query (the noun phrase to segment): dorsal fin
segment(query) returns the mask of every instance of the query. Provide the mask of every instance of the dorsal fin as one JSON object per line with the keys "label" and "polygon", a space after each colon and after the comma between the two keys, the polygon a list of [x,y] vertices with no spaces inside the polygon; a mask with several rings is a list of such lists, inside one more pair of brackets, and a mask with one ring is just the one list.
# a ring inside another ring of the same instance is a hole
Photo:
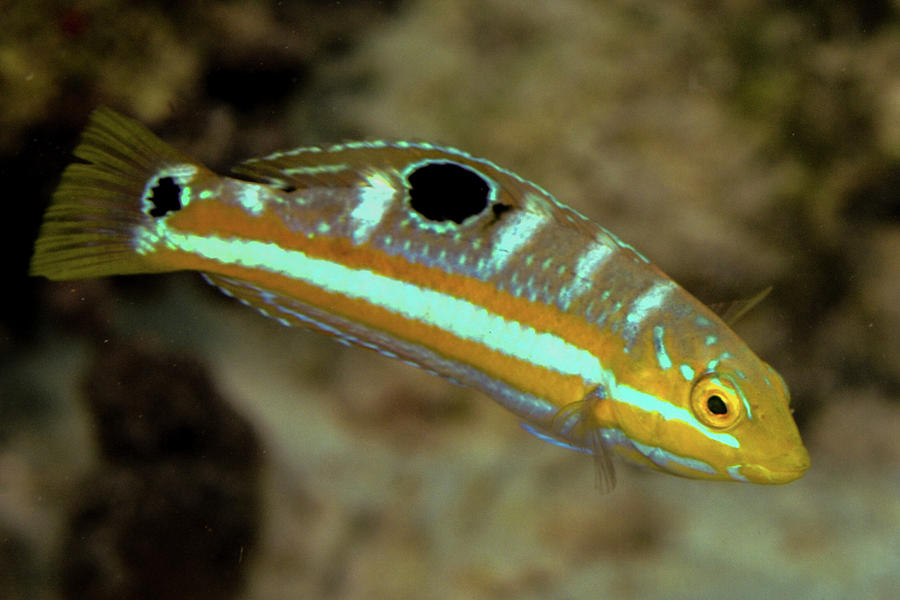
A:
{"label": "dorsal fin", "polygon": [[346,173],[347,183],[351,183],[359,178],[350,165],[338,154],[319,147],[302,147],[293,150],[275,153],[265,157],[249,159],[237,165],[231,169],[232,174],[238,178],[274,186],[288,192],[320,185],[325,176],[330,177],[329,186],[339,185],[335,177],[342,179],[341,175]]}
{"label": "dorsal fin", "polygon": [[772,291],[773,287],[769,286],[750,298],[745,300],[737,300],[729,302],[717,303],[709,305],[709,308],[719,315],[719,316],[727,325],[732,325],[763,300]]}
{"label": "dorsal fin", "polygon": [[451,148],[445,148],[426,143],[375,141],[359,141],[320,147],[312,146],[274,153],[264,157],[249,159],[232,168],[232,173],[239,178],[275,186],[287,191],[324,185],[335,187],[343,184],[354,185],[369,171],[402,167],[427,157],[461,161],[476,160],[465,153]]}

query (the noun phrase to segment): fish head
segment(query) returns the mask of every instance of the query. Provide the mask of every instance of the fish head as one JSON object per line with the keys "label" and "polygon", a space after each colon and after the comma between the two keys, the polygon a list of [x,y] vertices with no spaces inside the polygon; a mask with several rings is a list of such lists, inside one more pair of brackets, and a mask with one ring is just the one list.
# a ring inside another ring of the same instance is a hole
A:
{"label": "fish head", "polygon": [[612,398],[617,427],[606,438],[609,445],[620,454],[633,461],[662,471],[685,477],[770,484],[786,483],[801,477],[810,465],[809,454],[804,446],[792,414],[787,387],[779,374],[739,341],[730,351],[708,349],[706,353],[691,361],[697,368],[670,369],[666,377],[648,375],[630,382],[617,382]]}

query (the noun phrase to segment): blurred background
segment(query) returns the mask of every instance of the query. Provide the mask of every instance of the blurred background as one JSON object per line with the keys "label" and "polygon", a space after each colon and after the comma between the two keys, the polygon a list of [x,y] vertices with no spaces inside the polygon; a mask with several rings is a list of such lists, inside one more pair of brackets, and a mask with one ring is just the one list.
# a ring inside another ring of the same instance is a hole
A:
{"label": "blurred background", "polygon": [[[889,0],[852,3],[747,1],[681,3],[591,0],[197,1],[0,1],[0,173],[7,217],[2,221],[5,279],[0,337],[0,599],[111,598],[485,598],[895,598],[900,581],[900,4]],[[422,139],[463,148],[533,180],[633,245],[699,298],[710,303],[749,298],[770,284],[774,292],[735,328],[786,380],[813,466],[804,478],[782,488],[696,482],[620,466],[616,491],[600,496],[589,458],[535,440],[490,399],[385,358],[269,321],[211,289],[194,273],[57,283],[27,277],[27,264],[43,211],[91,110],[102,103],[139,119],[167,141],[223,173],[239,160],[297,146],[354,139]]]}

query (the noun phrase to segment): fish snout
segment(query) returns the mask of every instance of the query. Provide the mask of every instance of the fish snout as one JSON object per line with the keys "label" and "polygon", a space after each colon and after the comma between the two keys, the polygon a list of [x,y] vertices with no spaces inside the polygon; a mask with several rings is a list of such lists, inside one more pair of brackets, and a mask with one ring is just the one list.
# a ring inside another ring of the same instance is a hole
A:
{"label": "fish snout", "polygon": [[750,481],[765,484],[782,484],[791,482],[801,477],[810,466],[810,457],[805,447],[801,446],[792,452],[774,457],[762,463],[741,466],[740,473]]}

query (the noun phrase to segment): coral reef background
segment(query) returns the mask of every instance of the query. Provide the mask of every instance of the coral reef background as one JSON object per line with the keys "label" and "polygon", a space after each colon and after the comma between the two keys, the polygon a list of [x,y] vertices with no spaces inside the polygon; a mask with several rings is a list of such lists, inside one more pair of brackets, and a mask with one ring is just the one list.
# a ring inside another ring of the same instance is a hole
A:
{"label": "coral reef background", "polygon": [[[2,222],[5,278],[0,333],[0,598],[201,598],[298,598],[893,598],[900,587],[900,125],[900,7],[894,2],[664,2],[593,0],[490,0],[155,2],[38,0],[4,4],[0,43],[0,165],[7,216]],[[137,117],[168,141],[223,173],[240,159],[301,145],[350,139],[424,139],[459,147],[516,171],[617,233],[705,302],[743,299],[772,284],[772,295],[738,324],[737,330],[787,381],[814,467],[798,483],[772,488],[682,480],[622,466],[616,491],[598,495],[590,459],[534,440],[491,400],[393,361],[271,322],[221,296],[192,273],[51,284],[25,275],[40,217],[91,109],[101,103]],[[185,540],[183,560],[158,553]]]}

